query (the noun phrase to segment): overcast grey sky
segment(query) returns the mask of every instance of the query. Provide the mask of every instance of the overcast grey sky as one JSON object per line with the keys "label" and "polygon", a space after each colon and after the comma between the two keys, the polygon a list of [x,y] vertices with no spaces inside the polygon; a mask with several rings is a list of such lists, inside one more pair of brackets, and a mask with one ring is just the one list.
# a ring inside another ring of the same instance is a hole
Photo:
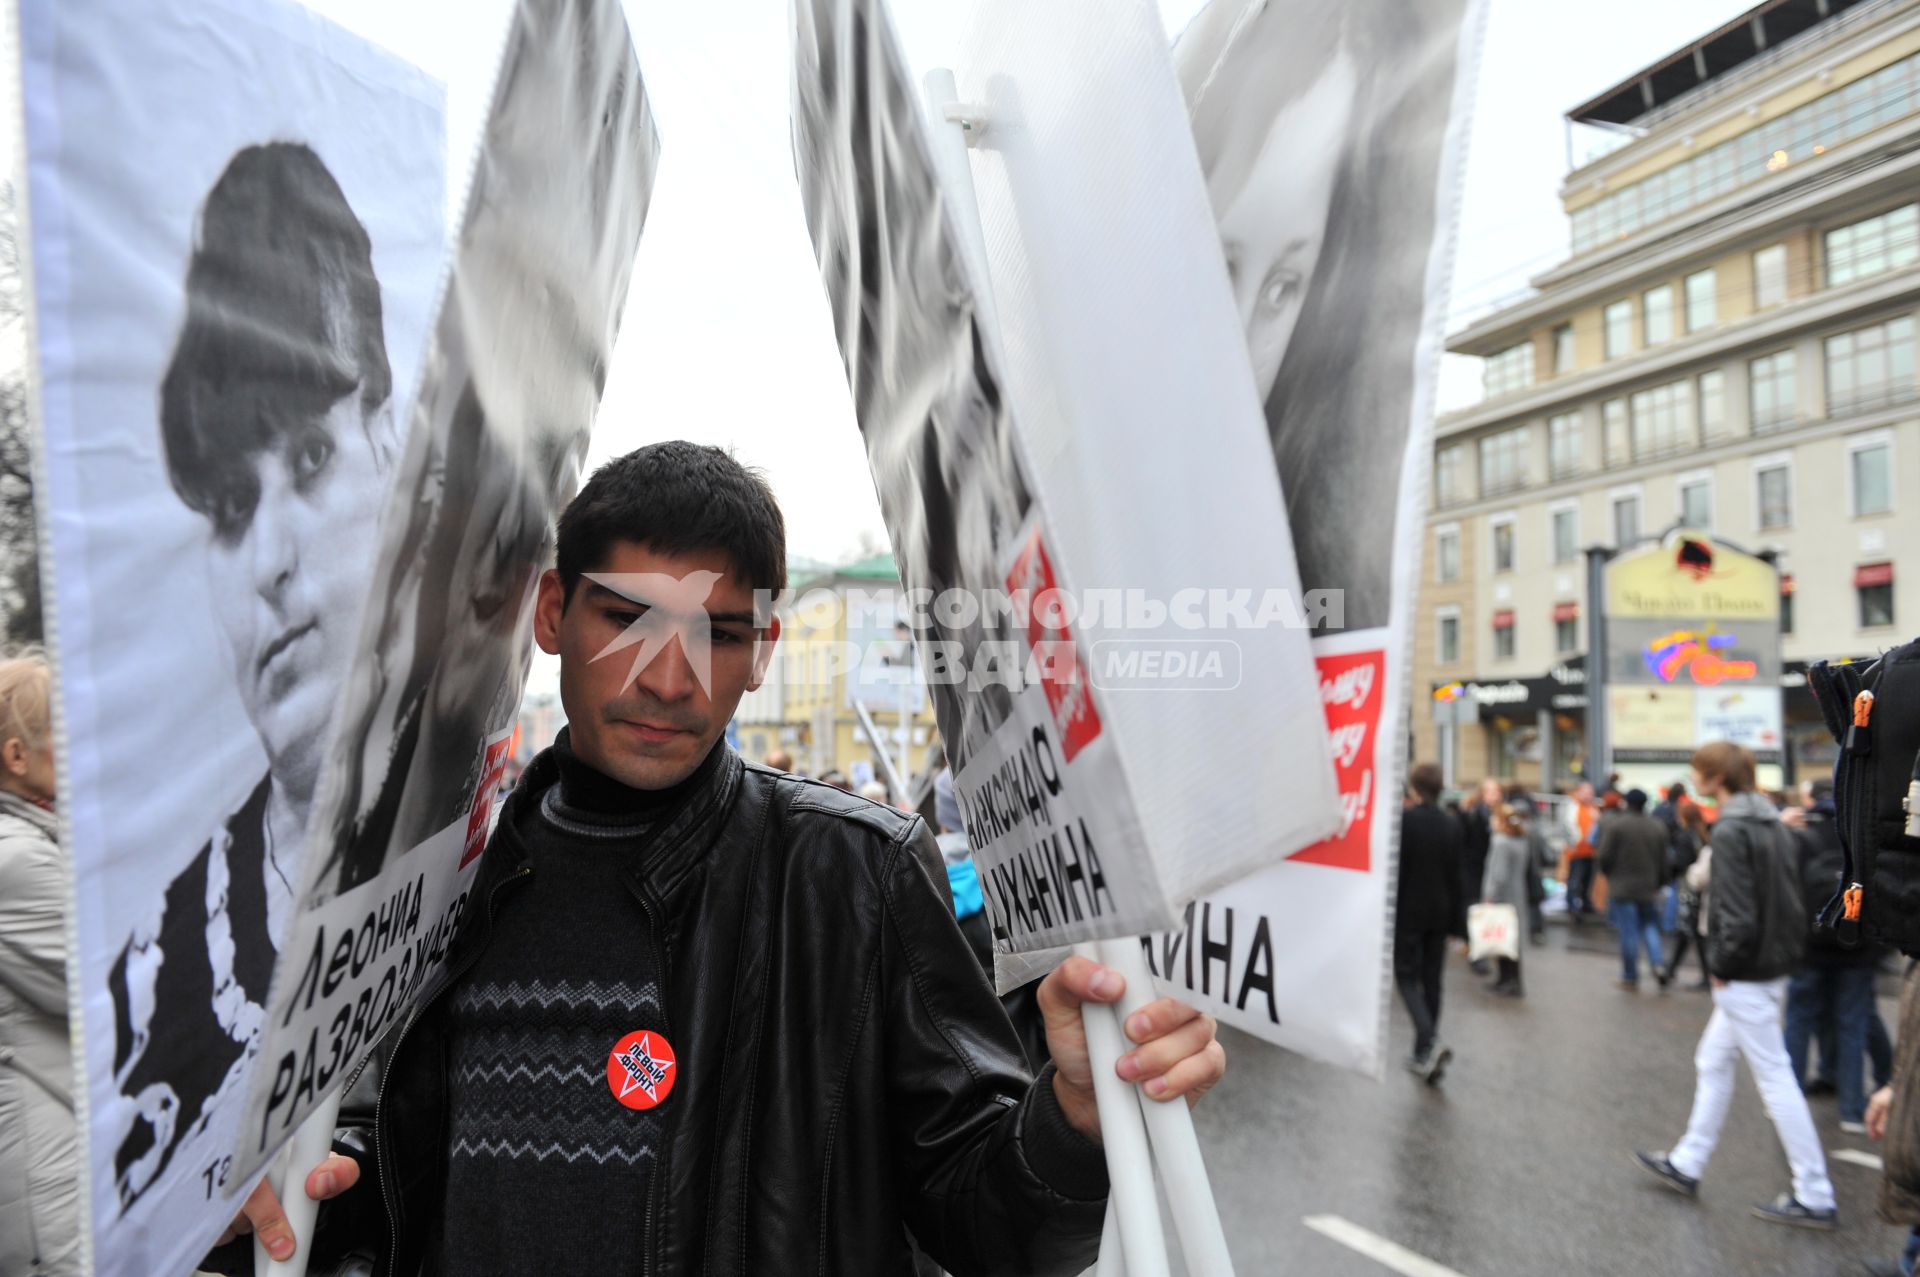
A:
{"label": "overcast grey sky", "polygon": [[[596,460],[662,438],[681,437],[730,446],[743,461],[765,468],[786,511],[794,553],[824,559],[850,558],[864,536],[884,536],[794,183],[789,140],[786,0],[629,0],[629,15],[663,138],[662,165],[604,407],[595,434]],[[1465,190],[1453,312],[1459,318],[1523,286],[1528,276],[1565,257],[1568,231],[1555,194],[1566,167],[1565,109],[1748,7],[1732,0],[1611,0],[1606,4],[1493,0]],[[505,0],[317,0],[314,7],[426,68],[449,85],[449,135],[464,149],[476,130],[506,9]],[[896,0],[909,57],[921,66],[937,64],[966,19],[960,0]],[[1478,394],[1477,364],[1454,360],[1443,376],[1442,405],[1468,403]],[[1170,33],[1185,25],[1201,0],[1157,0]]]}

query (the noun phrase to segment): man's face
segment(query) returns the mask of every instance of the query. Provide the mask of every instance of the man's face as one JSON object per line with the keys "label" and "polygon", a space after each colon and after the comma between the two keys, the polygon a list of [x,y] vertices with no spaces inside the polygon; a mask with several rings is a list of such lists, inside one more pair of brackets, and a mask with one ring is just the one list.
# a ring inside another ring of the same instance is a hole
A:
{"label": "man's face", "polygon": [[1504,791],[1498,780],[1488,779],[1482,782],[1480,789],[1480,799],[1483,805],[1490,810],[1497,809],[1504,799]]}
{"label": "man's face", "polygon": [[1246,332],[1259,395],[1263,402],[1273,387],[1324,245],[1335,177],[1351,111],[1356,82],[1350,58],[1338,56],[1308,91],[1277,114],[1237,192],[1213,192],[1234,298]]}
{"label": "man's face", "polygon": [[1574,793],[1575,800],[1583,804],[1593,802],[1594,790],[1590,783],[1583,782],[1576,789]]}
{"label": "man's face", "polygon": [[[686,778],[706,757],[729,722],[742,694],[761,685],[779,632],[777,618],[761,633],[754,628],[753,591],[723,552],[711,551],[669,556],[634,542],[616,542],[603,563],[575,585],[571,601],[564,596],[557,572],[549,570],[540,581],[534,634],[542,650],[561,657],[561,695],[573,750],[588,765],[636,789],[665,789]],[[671,637],[653,651],[635,675],[636,646],[609,651],[610,646],[657,607],[673,611]],[[704,573],[716,578],[699,609],[685,604],[686,591],[657,590],[660,598],[649,600],[645,589],[623,584],[624,594],[591,578],[651,577],[683,582]],[[688,651],[687,636],[707,652]],[[698,666],[707,664],[704,685]]]}
{"label": "man's face", "polygon": [[357,394],[349,394],[320,417],[298,425],[244,463],[241,482],[230,485],[212,513],[207,559],[216,616],[227,641],[243,706],[266,751],[275,783],[297,798],[311,799],[333,703],[356,651],[356,628],[372,570],[394,429],[389,406],[366,417]]}

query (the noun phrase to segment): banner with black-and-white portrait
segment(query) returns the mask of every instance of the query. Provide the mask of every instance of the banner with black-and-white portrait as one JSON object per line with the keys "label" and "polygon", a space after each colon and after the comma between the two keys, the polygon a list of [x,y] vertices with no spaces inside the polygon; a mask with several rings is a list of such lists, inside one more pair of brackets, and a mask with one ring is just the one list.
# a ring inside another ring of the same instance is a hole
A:
{"label": "banner with black-and-white portrait", "polygon": [[232,1214],[233,1152],[277,947],[295,908],[299,858],[320,777],[329,719],[351,670],[357,621],[373,575],[379,518],[403,452],[402,401],[413,382],[445,250],[442,91],[415,69],[293,4],[272,0],[29,0],[20,10],[37,355],[44,442],[46,580],[61,690],[61,798],[74,858],[77,945],[70,965],[95,1271],[141,1277],[187,1271]]}
{"label": "banner with black-and-white portrait", "polygon": [[[1139,0],[977,4],[979,35],[956,65],[958,101],[927,103],[909,75],[882,0],[797,0],[794,141],[803,198],[861,429],[999,949],[1005,954],[1168,926],[1186,900],[1326,835],[1339,819],[1308,647],[1314,601],[1300,593],[1285,514],[1183,105],[1157,16]],[[964,137],[947,108],[978,114]]]}
{"label": "banner with black-and-white portrait", "polygon": [[1314,637],[1319,690],[1341,793],[1342,827],[1334,837],[1190,906],[1181,928],[1148,941],[1149,960],[1167,990],[1245,1030],[1334,1063],[1374,1072],[1382,1066],[1387,1008],[1390,896],[1401,801],[1420,528],[1425,517],[1434,407],[1465,139],[1484,4],[1479,0],[1355,0],[1331,5],[1295,0],[1211,0],[1177,39],[1174,51],[1293,534],[1303,586],[1342,593],[1344,623]]}
{"label": "banner with black-and-white portrait", "polygon": [[527,672],[536,581],[551,560],[556,519],[579,483],[653,186],[660,144],[619,0],[523,0],[515,6],[410,424],[408,448],[383,525],[364,628],[349,640],[353,673],[339,707],[291,932],[284,943],[237,1158],[247,1170],[262,1163],[437,982],[487,835]]}

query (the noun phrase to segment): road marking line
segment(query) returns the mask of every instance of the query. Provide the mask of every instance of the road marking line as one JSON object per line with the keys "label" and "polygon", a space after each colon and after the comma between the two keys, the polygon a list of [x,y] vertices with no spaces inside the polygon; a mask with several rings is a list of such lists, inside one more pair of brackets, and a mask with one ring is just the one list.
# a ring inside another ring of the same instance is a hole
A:
{"label": "road marking line", "polygon": [[1880,1156],[1870,1153],[1852,1149],[1841,1149],[1830,1154],[1834,1160],[1847,1162],[1876,1171],[1883,1171],[1884,1163]]}
{"label": "road marking line", "polygon": [[1308,1227],[1362,1255],[1406,1277],[1464,1277],[1456,1271],[1375,1234],[1341,1217],[1332,1215],[1307,1216],[1303,1221]]}

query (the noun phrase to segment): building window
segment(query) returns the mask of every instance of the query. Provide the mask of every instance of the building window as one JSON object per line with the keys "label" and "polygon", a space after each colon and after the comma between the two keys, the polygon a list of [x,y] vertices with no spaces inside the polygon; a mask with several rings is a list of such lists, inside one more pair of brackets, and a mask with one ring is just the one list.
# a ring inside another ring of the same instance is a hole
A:
{"label": "building window", "polygon": [[1892,508],[1892,445],[1889,436],[1875,434],[1849,444],[1849,471],[1852,514],[1856,517],[1888,513]]}
{"label": "building window", "polygon": [[1797,418],[1795,382],[1794,352],[1789,349],[1751,360],[1749,364],[1750,404],[1753,432],[1760,433],[1790,428]]}
{"label": "building window", "polygon": [[1616,548],[1624,548],[1638,541],[1641,534],[1641,497],[1637,494],[1624,494],[1615,497],[1612,502],[1614,540]]}
{"label": "building window", "polygon": [[1511,516],[1489,521],[1493,560],[1492,568],[1496,574],[1513,571],[1515,548],[1513,520]]}
{"label": "building window", "polygon": [[1780,610],[1780,626],[1782,634],[1791,635],[1794,631],[1794,608],[1795,582],[1793,577],[1789,574],[1781,577]]}
{"label": "building window", "polygon": [[1642,300],[1644,342],[1648,347],[1671,341],[1673,335],[1673,290],[1671,285],[1662,285],[1644,292]]}
{"label": "building window", "polygon": [[1460,620],[1457,610],[1440,612],[1437,617],[1437,643],[1439,663],[1445,665],[1457,663],[1460,658]]}
{"label": "building window", "polygon": [[1575,370],[1575,344],[1573,324],[1564,322],[1555,328],[1552,335],[1553,369],[1555,375],[1570,373]]}
{"label": "building window", "polygon": [[1489,497],[1521,488],[1527,484],[1526,462],[1529,428],[1522,426],[1485,437],[1479,441],[1480,480],[1480,496]]}
{"label": "building window", "polygon": [[1825,351],[1828,416],[1841,416],[1911,401],[1916,395],[1914,328],[1911,316],[1901,316],[1885,322],[1825,339]]}
{"label": "building window", "polygon": [[1436,503],[1443,507],[1458,504],[1469,498],[1465,488],[1466,468],[1466,444],[1457,444],[1442,449],[1438,455],[1436,466]]}
{"label": "building window", "polygon": [[1559,480],[1575,475],[1580,471],[1581,429],[1580,416],[1576,413],[1554,415],[1548,419],[1549,435],[1549,467],[1551,480]]}
{"label": "building window", "polygon": [[1606,465],[1610,467],[1624,466],[1631,463],[1632,457],[1630,436],[1628,429],[1626,400],[1622,399],[1611,399],[1602,404],[1603,432]]}
{"label": "building window", "polygon": [[1631,347],[1632,303],[1630,299],[1623,299],[1607,306],[1603,312],[1604,335],[1604,357],[1609,360],[1618,358],[1628,353]]}
{"label": "building window", "polygon": [[1575,561],[1579,555],[1578,506],[1568,506],[1553,510],[1551,514],[1551,531],[1555,565],[1567,564]]}
{"label": "building window", "polygon": [[1756,251],[1752,258],[1755,309],[1765,309],[1783,303],[1787,298],[1786,250],[1784,244],[1775,244]]}
{"label": "building window", "polygon": [[1578,603],[1564,602],[1554,605],[1553,618],[1555,629],[1555,651],[1557,655],[1566,655],[1576,652],[1579,646],[1578,625]]}
{"label": "building window", "polygon": [[1909,204],[1852,224],[1827,231],[1824,237],[1826,285],[1835,287],[1913,264],[1920,259],[1920,205]]}
{"label": "building window", "polygon": [[1683,380],[1636,392],[1631,396],[1632,453],[1635,460],[1644,460],[1668,455],[1697,446],[1692,419],[1691,387]]}
{"label": "building window", "polygon": [[1724,373],[1718,369],[1700,374],[1697,380],[1698,402],[1698,417],[1702,442],[1711,442],[1720,436],[1725,428],[1725,406]]}
{"label": "building window", "polygon": [[1683,478],[1679,483],[1678,494],[1679,518],[1682,525],[1690,529],[1710,531],[1712,526],[1712,484],[1709,476]]}
{"label": "building window", "polygon": [[1531,343],[1522,343],[1488,357],[1484,360],[1484,391],[1488,399],[1530,387],[1533,383],[1533,349]]}
{"label": "building window", "polygon": [[1687,276],[1684,282],[1686,328],[1689,333],[1700,331],[1713,325],[1717,318],[1717,291],[1715,270],[1706,269]]}
{"label": "building window", "polygon": [[1893,588],[1893,565],[1890,561],[1857,566],[1854,581],[1858,599],[1860,628],[1888,627],[1895,624]]}
{"label": "building window", "polygon": [[1493,652],[1495,660],[1511,660],[1515,654],[1515,618],[1512,610],[1504,610],[1493,613]]}
{"label": "building window", "polygon": [[1456,527],[1437,532],[1435,538],[1435,568],[1437,581],[1443,583],[1459,580],[1461,567],[1460,546],[1460,534]]}
{"label": "building window", "polygon": [[1783,529],[1792,525],[1791,466],[1783,461],[1756,468],[1758,525],[1761,530]]}

